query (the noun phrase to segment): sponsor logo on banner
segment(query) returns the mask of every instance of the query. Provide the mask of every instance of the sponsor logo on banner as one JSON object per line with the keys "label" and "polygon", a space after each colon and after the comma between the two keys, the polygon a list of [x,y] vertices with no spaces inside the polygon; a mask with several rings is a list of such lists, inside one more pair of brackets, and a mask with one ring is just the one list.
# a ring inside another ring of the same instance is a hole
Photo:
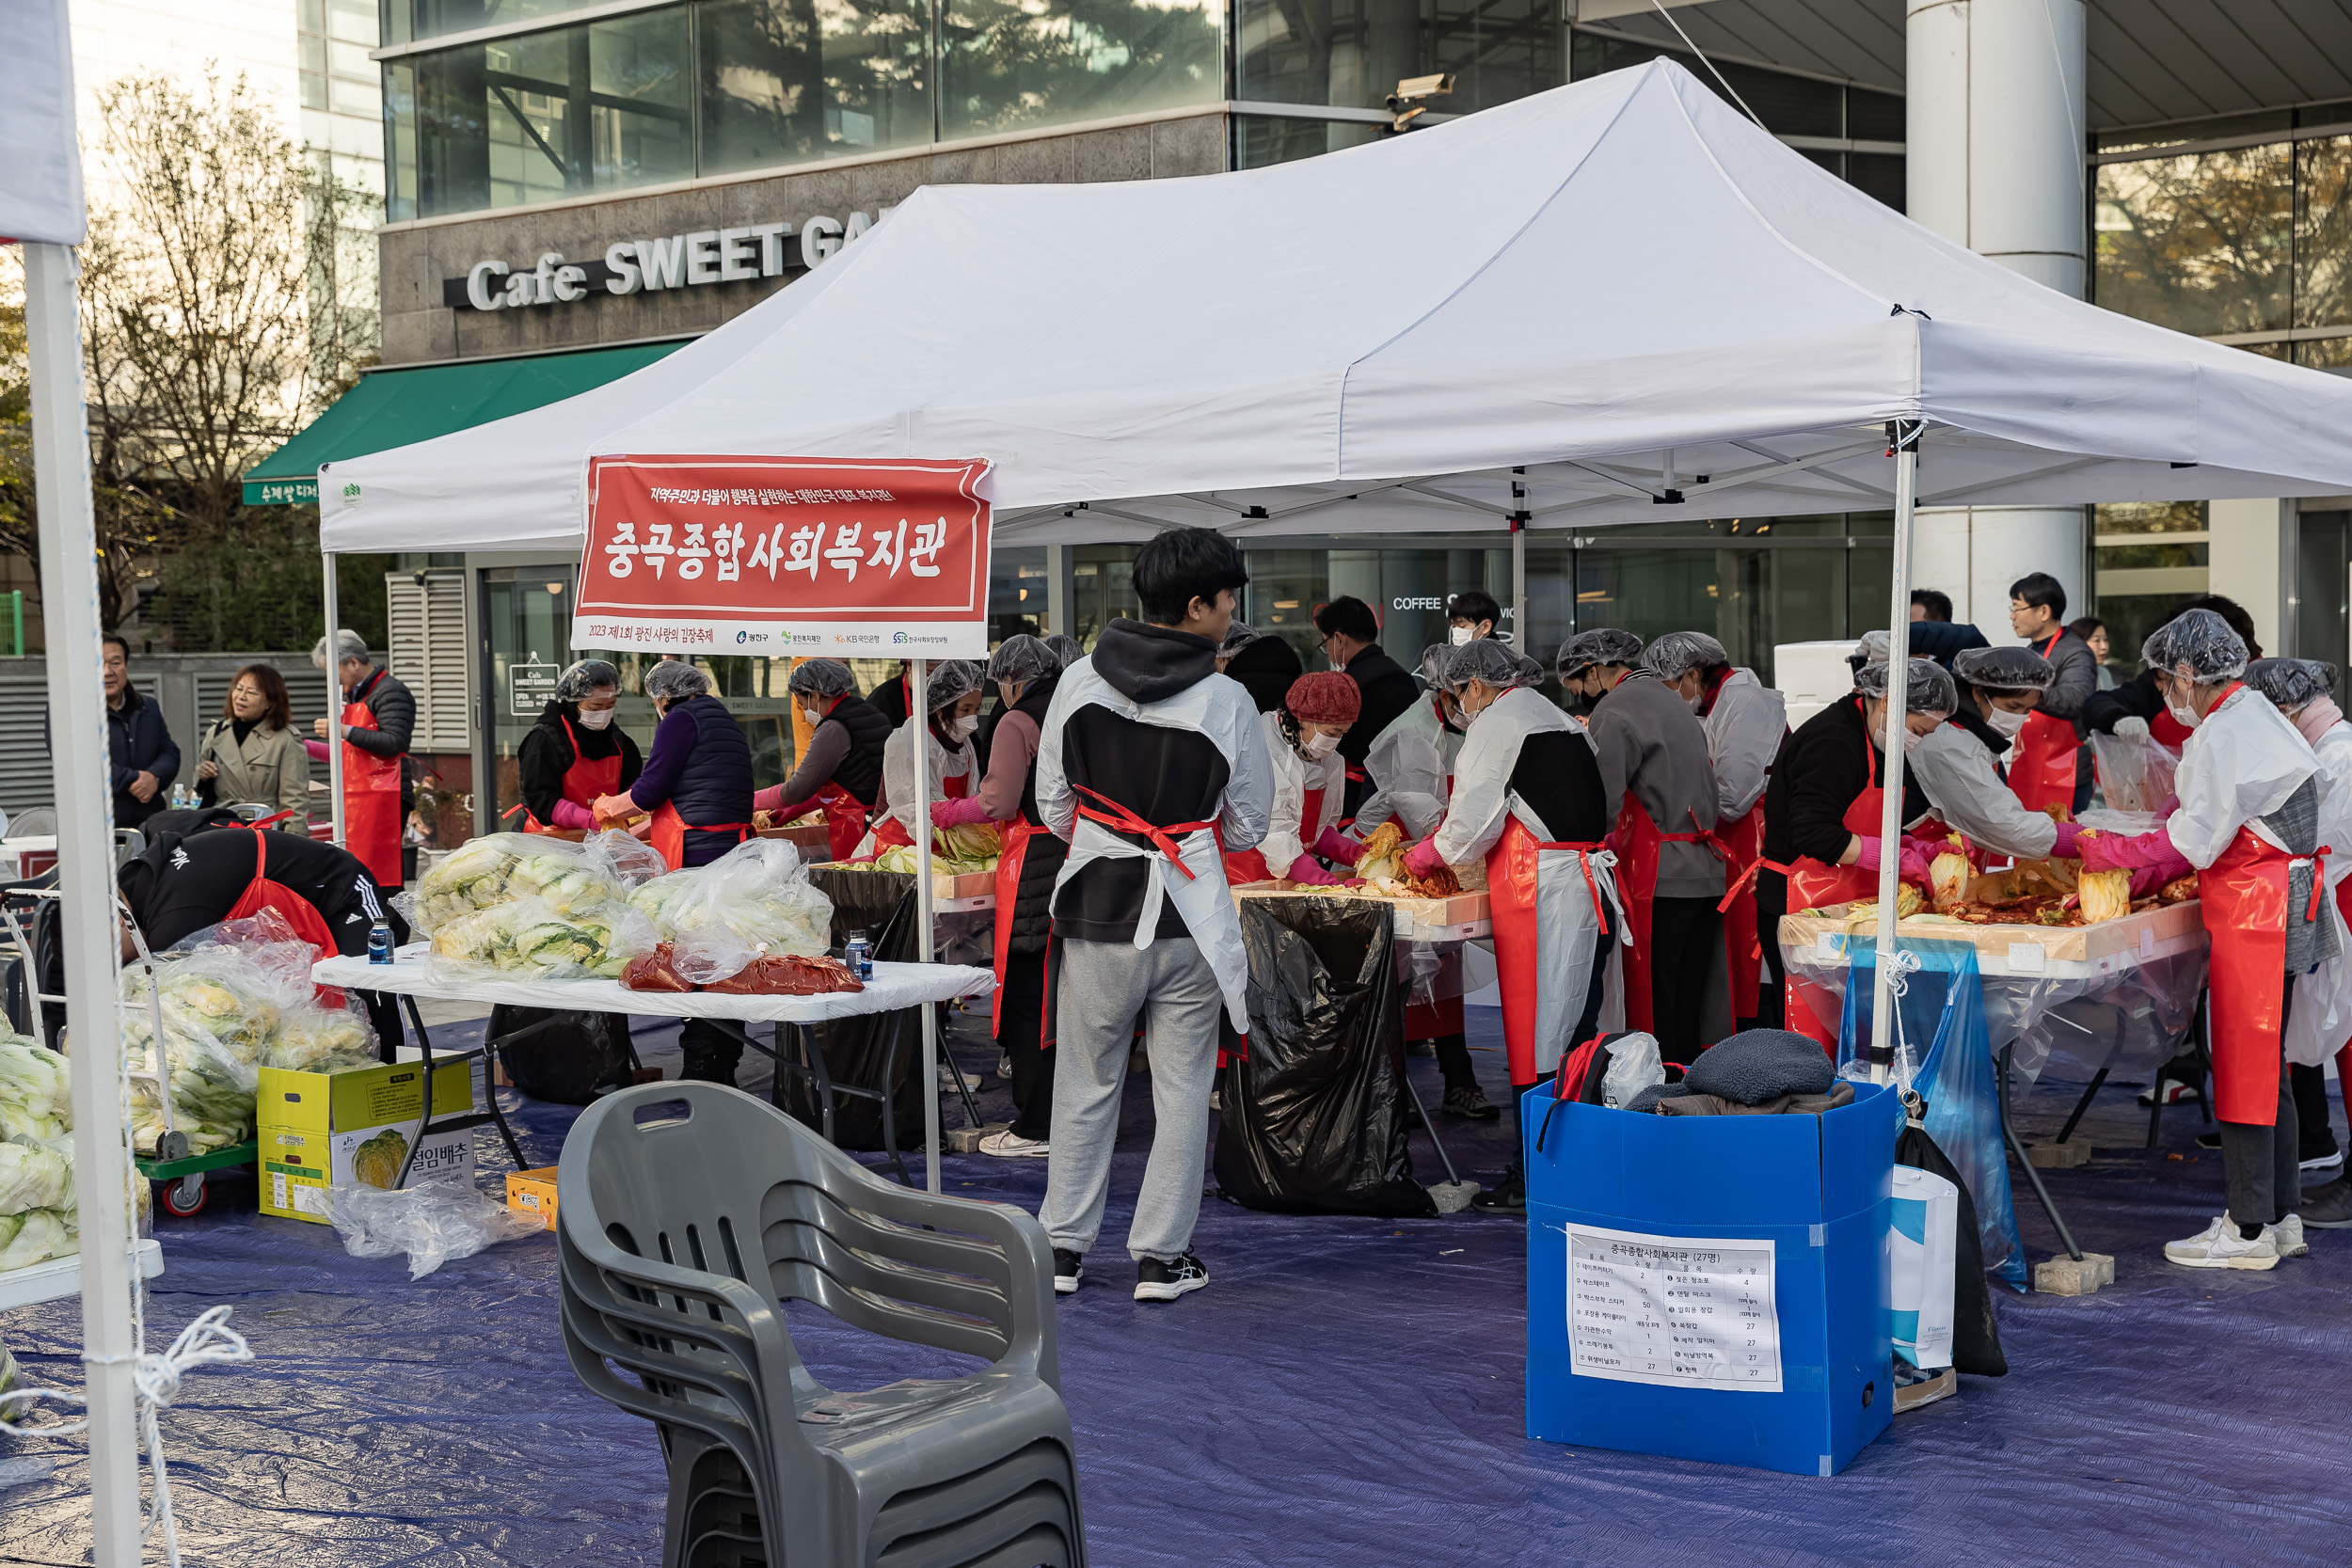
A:
{"label": "sponsor logo on banner", "polygon": [[587,533],[573,634],[574,647],[696,651],[781,645],[799,653],[839,648],[887,648],[944,657],[985,657],[991,522],[984,459],[961,460],[630,455],[591,459]]}

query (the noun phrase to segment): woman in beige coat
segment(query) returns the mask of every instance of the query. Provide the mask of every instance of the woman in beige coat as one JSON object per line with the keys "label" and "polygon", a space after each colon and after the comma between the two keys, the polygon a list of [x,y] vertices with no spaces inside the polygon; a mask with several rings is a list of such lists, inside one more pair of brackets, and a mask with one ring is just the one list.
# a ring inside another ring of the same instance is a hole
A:
{"label": "woman in beige coat", "polygon": [[221,717],[207,727],[200,741],[198,772],[199,797],[206,805],[260,804],[269,808],[269,814],[289,811],[294,815],[278,826],[296,832],[308,832],[310,765],[309,754],[292,727],[291,700],[282,676],[272,665],[255,664],[240,668],[232,681]]}

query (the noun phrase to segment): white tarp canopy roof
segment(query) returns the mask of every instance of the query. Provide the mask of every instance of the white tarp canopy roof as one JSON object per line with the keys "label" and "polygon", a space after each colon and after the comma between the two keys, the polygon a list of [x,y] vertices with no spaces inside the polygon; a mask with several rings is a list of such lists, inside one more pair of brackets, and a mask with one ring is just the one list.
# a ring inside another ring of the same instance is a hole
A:
{"label": "white tarp canopy roof", "polygon": [[2061,503],[2352,493],[2352,381],[2189,338],[2058,295],[1934,235],[1822,170],[1743,119],[1677,66],[1664,61],[1593,79],[1367,147],[1270,168],[1184,180],[1074,185],[927,187],[815,274],[662,361],[590,393],[466,432],[331,465],[320,474],[328,550],[578,547],[589,454],[667,453],[993,458],[998,538],[1008,544],[1137,539],[1170,522],[1214,524],[1238,536],[1500,528],[1519,466],[1534,529],[1868,509],[1892,503],[1884,420],[1924,419],[1919,505]]}

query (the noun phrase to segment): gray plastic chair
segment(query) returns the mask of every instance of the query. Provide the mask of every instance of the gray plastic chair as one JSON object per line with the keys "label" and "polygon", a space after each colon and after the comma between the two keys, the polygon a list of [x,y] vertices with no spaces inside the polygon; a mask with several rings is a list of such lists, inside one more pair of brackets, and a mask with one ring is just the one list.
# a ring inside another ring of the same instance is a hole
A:
{"label": "gray plastic chair", "polygon": [[[681,1081],[622,1089],[590,1106],[570,1131],[558,1169],[559,1248],[566,1354],[592,1391],[658,1424],[671,1478],[664,1568],[1083,1568],[1085,1556],[1071,1425],[1058,1393],[1049,1243],[1032,1216],[1008,1206],[929,1196],[882,1180],[774,1108],[724,1085]],[[892,1339],[986,1358],[990,1366],[961,1378],[905,1380],[841,1394],[818,1382],[799,1359],[780,1302],[807,1300],[851,1326]]]}

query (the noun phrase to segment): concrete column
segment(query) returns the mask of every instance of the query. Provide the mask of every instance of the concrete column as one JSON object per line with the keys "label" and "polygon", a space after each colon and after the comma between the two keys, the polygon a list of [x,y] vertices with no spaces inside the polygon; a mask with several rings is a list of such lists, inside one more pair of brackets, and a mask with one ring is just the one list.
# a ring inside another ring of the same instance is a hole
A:
{"label": "concrete column", "polygon": [[2209,503],[2208,591],[2234,599],[2249,611],[2255,624],[2257,638],[2266,655],[2280,656],[2288,653],[2282,611],[2293,563],[2289,550],[2292,515],[2289,506],[2276,499],[2231,499]]}
{"label": "concrete column", "polygon": [[[2082,0],[1907,0],[1907,200],[1913,219],[2047,287],[2081,298],[2087,266],[2085,8]],[[1950,594],[1958,620],[1974,622],[1996,643],[2006,640],[2008,585],[2031,571],[2048,572],[2067,588],[2071,615],[2088,603],[2082,508],[1922,508],[1916,515],[1914,582]]]}

